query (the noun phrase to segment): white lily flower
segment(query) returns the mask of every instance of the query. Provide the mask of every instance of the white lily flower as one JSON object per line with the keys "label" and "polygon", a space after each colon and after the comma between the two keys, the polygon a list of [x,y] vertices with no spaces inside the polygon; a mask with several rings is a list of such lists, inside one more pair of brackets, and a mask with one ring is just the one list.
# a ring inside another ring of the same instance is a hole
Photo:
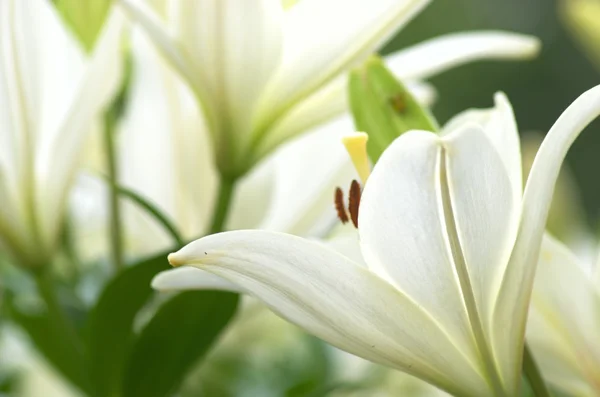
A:
{"label": "white lily flower", "polygon": [[548,236],[542,246],[531,302],[530,319],[527,326],[527,339],[533,354],[548,382],[569,395],[578,396],[600,396],[600,347],[597,342],[600,332],[600,263],[598,259],[587,261],[579,258],[560,242]]}
{"label": "white lily flower", "polygon": [[20,264],[31,267],[43,265],[52,255],[63,219],[65,203],[89,126],[115,91],[119,80],[119,40],[124,18],[117,12],[111,16],[91,58],[87,60],[83,51],[61,22],[51,3],[43,0],[20,1],[14,0],[0,0],[0,200],[2,204],[0,211],[0,242],[15,255]]}
{"label": "white lily flower", "polygon": [[[222,174],[233,177],[243,174],[278,145],[292,137],[341,113],[347,108],[344,73],[374,52],[428,4],[429,0],[302,0],[285,7],[280,0],[170,0],[167,4],[167,17],[164,21],[142,0],[120,0],[122,4],[145,29],[192,88],[204,111],[218,167]],[[482,32],[451,35],[427,42],[391,56],[391,63],[404,81],[415,82],[454,65],[477,59],[516,59],[533,56],[540,46],[537,40],[527,36],[498,32]]]}
{"label": "white lily flower", "polygon": [[[209,225],[216,191],[218,174],[215,168],[204,121],[191,92],[178,76],[165,64],[164,60],[140,30],[135,29],[132,39],[133,67],[136,72],[133,76],[124,119],[120,129],[121,184],[149,200],[169,218],[185,240],[190,241],[205,233]],[[355,172],[339,140],[344,131],[351,131],[353,127],[349,118],[342,118],[313,131],[280,148],[262,164],[241,180],[233,199],[232,209],[226,225],[227,229],[252,228],[283,231],[300,235],[319,234],[335,220],[330,212],[334,187],[354,178]],[[155,252],[174,246],[170,236],[147,214],[129,204],[126,208],[126,235],[129,251],[133,254]]]}
{"label": "white lily flower", "polygon": [[209,236],[193,242],[168,258],[174,266],[188,265],[202,269],[225,279],[262,300],[278,314],[337,347],[369,360],[413,374],[452,394],[462,396],[514,396],[518,393],[526,318],[539,249],[555,182],[568,148],[585,126],[600,113],[600,90],[599,86],[583,94],[561,116],[548,134],[535,160],[523,195],[521,185],[521,163],[517,130],[509,103],[502,94],[496,97],[496,110],[467,112],[450,122],[441,135],[423,131],[411,131],[398,138],[383,154],[366,183],[361,201],[358,224],[361,248],[367,267],[322,245],[289,235],[264,231],[233,231]]}

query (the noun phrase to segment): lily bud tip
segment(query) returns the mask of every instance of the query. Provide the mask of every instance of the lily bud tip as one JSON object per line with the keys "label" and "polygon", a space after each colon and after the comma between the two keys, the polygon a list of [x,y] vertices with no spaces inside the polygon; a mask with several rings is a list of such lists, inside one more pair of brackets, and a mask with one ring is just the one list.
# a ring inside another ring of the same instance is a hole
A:
{"label": "lily bud tip", "polygon": [[174,267],[177,267],[182,265],[185,264],[181,261],[176,252],[174,253],[170,253],[167,258],[170,265]]}

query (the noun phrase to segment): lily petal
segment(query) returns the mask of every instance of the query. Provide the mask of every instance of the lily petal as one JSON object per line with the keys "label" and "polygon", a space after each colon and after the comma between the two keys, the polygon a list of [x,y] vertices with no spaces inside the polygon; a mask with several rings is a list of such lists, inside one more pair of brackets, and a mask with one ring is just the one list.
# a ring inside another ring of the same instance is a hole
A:
{"label": "lily petal", "polygon": [[[59,124],[51,125],[55,130],[41,136],[41,144],[36,166],[36,172],[44,193],[37,196],[38,208],[51,208],[44,211],[48,218],[43,228],[48,234],[48,238],[56,235],[61,221],[62,212],[56,209],[66,201],[68,187],[71,182],[81,156],[81,152],[91,128],[89,126],[101,113],[116,93],[121,83],[122,73],[121,41],[125,20],[119,9],[113,9],[98,40],[95,48],[71,97],[61,104],[67,111],[59,121]],[[63,86],[56,86],[54,92],[64,90]]]}
{"label": "lily petal", "polygon": [[[270,109],[274,106],[278,109],[284,109],[330,81],[340,73],[364,59],[390,38],[392,34],[409,21],[427,4],[430,0],[377,0],[368,2],[368,7],[362,0],[302,0],[286,12],[284,38],[284,49],[282,65],[269,85],[268,91],[262,101],[262,109]],[[331,28],[335,20],[335,29]]]}
{"label": "lily petal", "polygon": [[522,196],[522,166],[519,134],[513,110],[511,105],[506,96],[502,92],[495,95],[495,104],[494,108],[488,109],[472,109],[461,113],[450,120],[444,127],[443,134],[448,134],[469,122],[479,124],[486,133],[500,155],[503,161],[512,183],[513,187],[513,195],[520,200]]}
{"label": "lily petal", "polygon": [[[568,374],[574,375],[574,379],[586,380],[600,392],[600,350],[596,348],[598,335],[600,335],[600,317],[597,312],[600,307],[600,295],[592,281],[584,271],[577,258],[561,243],[546,235],[543,242],[532,297],[531,311],[536,313],[537,322],[533,322],[533,327],[528,324],[527,336],[535,355],[542,355],[546,360],[538,362],[546,378],[551,382],[561,378],[563,387]],[[549,346],[546,342],[548,330],[554,333],[557,346],[565,346],[566,354],[556,347]],[[561,364],[572,366],[562,376],[552,371]],[[541,329],[537,324],[547,326]],[[562,390],[569,393],[574,390]]]}
{"label": "lily petal", "polygon": [[448,220],[448,227],[455,227],[463,258],[455,257],[455,261],[464,260],[475,299],[482,317],[484,327],[489,326],[501,279],[509,259],[516,235],[520,213],[520,196],[514,194],[509,176],[500,157],[490,139],[488,133],[478,126],[468,124],[443,137],[445,151],[449,206],[453,213],[454,226],[450,224],[453,220]]}
{"label": "lily petal", "polygon": [[[179,75],[170,68],[146,35],[138,28],[132,33],[132,49],[134,66],[137,72],[132,78],[125,116],[121,124],[120,177],[123,185],[137,192],[152,202],[165,214],[170,217],[184,238],[191,239],[205,232],[216,189],[216,176],[207,128],[197,105],[194,95]],[[165,249],[171,241],[153,220],[147,221],[147,215],[137,207],[128,205],[126,209],[128,230],[137,248],[156,250]]]}
{"label": "lily petal", "polygon": [[486,384],[429,316],[416,304],[383,280],[349,259],[319,244],[289,235],[262,231],[236,231],[207,236],[188,245],[168,258],[173,265],[191,265],[211,272],[236,283],[263,301],[278,314],[337,347],[372,361],[404,370],[455,394],[480,395],[488,393]]}
{"label": "lily petal", "polygon": [[246,292],[237,285],[232,283],[227,280],[206,271],[193,267],[182,267],[175,269],[164,271],[155,276],[152,282],[152,288],[161,291],[207,290],[217,290],[241,293]]}
{"label": "lily petal", "polygon": [[[258,98],[280,61],[283,38],[282,26],[283,10],[281,0],[258,0],[250,1],[228,0],[205,0],[201,1],[174,1],[172,25],[175,30],[180,44],[191,58],[194,66],[194,72],[199,75],[211,102],[216,104],[216,109],[220,114],[219,119],[228,124],[220,126],[221,135],[233,130],[242,135],[251,127],[252,115]],[[230,145],[238,139],[230,139]]]}
{"label": "lily petal", "polygon": [[[336,186],[346,187],[352,179],[356,179],[356,172],[341,142],[341,136],[354,130],[349,117],[343,117],[298,138],[276,152],[273,166],[275,170],[275,191],[269,210],[260,228],[300,235],[319,235],[320,229],[329,228],[334,220],[335,213],[332,209],[332,196]],[[310,164],[306,162],[307,157],[311,159]]]}
{"label": "lily petal", "polygon": [[[518,385],[523,338],[529,303],[539,251],[552,198],[553,191],[560,169],[568,150],[573,142],[586,126],[600,114],[600,86],[596,86],[583,94],[572,103],[558,119],[545,138],[538,152],[528,178],[523,199],[522,216],[517,239],[502,284],[496,306],[494,320],[497,331],[494,339],[497,343],[496,352],[502,361],[509,362],[515,360],[506,368],[513,368],[515,372],[503,375],[511,383]],[[511,324],[510,328],[505,326]]]}
{"label": "lily petal", "polygon": [[394,53],[386,57],[386,62],[392,71],[402,79],[425,79],[453,67],[478,60],[492,59],[497,60],[508,60],[532,58],[540,51],[540,41],[536,38],[531,36],[501,31],[479,31],[473,32],[448,34],[441,37],[432,39]]}
{"label": "lily petal", "polygon": [[182,49],[177,41],[176,37],[168,30],[164,23],[145,1],[139,0],[119,0],[120,5],[139,23],[141,24],[153,41],[165,56],[182,75],[186,77],[192,85],[197,89],[201,86],[198,82],[194,68],[191,61]]}
{"label": "lily petal", "polygon": [[[468,317],[462,300],[459,286],[454,273],[451,255],[448,250],[443,223],[443,211],[438,197],[441,144],[438,135],[423,131],[410,131],[394,141],[378,161],[363,191],[359,216],[359,231],[362,251],[367,264],[385,279],[392,280],[395,285],[441,322],[445,329],[456,341],[458,346],[473,346],[468,326]],[[476,352],[472,350],[465,353],[475,362]]]}

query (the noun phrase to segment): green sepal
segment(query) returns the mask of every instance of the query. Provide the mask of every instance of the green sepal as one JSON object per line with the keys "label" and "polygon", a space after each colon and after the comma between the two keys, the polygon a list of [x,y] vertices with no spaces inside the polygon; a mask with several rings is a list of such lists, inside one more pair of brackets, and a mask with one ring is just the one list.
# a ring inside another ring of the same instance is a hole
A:
{"label": "green sepal", "polygon": [[55,0],[56,6],[63,19],[88,53],[91,52],[100,33],[110,10],[113,0]]}
{"label": "green sepal", "polygon": [[419,103],[410,92],[387,68],[379,57],[373,56],[360,67],[351,72],[349,80],[349,93],[350,105],[356,129],[365,132],[369,135],[367,150],[371,161],[376,162],[386,148],[398,137],[407,131],[415,129],[437,132],[439,128],[437,122],[428,109]]}

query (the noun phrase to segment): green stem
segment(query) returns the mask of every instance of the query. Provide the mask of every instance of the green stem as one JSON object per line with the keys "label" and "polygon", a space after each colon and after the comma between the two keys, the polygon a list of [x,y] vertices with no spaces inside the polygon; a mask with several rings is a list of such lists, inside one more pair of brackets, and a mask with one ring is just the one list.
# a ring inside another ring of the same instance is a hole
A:
{"label": "green stem", "polygon": [[124,268],[122,230],[117,179],[117,162],[114,137],[116,121],[113,111],[109,109],[105,116],[104,140],[105,146],[106,159],[108,170],[109,198],[110,223],[109,236],[112,260],[113,264],[118,272]]}
{"label": "green stem", "polygon": [[219,183],[219,189],[214,206],[211,223],[208,232],[210,234],[218,233],[223,231],[231,205],[235,186],[237,179],[221,176]]}
{"label": "green stem", "polygon": [[551,397],[549,390],[541,375],[539,368],[536,363],[527,344],[526,344],[524,348],[523,359],[523,371],[536,397]]}

